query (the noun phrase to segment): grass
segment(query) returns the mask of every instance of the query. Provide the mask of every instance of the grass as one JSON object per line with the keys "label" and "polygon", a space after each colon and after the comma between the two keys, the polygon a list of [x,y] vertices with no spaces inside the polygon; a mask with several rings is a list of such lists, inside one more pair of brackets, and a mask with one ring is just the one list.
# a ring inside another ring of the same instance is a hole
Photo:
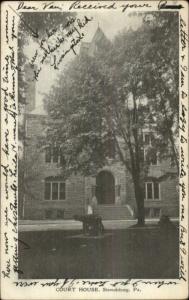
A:
{"label": "grass", "polygon": [[179,246],[178,229],[162,230],[157,226],[149,227],[148,226],[141,228],[129,228],[122,230],[107,231],[111,234],[105,239],[91,239],[74,238],[73,236],[82,233],[78,231],[54,231],[32,232],[23,232],[19,233],[19,239],[28,244],[29,250],[21,243],[19,243],[19,268],[23,273],[19,278],[36,279],[69,278],[107,278],[111,279],[132,278],[163,278],[178,278],[179,260]]}

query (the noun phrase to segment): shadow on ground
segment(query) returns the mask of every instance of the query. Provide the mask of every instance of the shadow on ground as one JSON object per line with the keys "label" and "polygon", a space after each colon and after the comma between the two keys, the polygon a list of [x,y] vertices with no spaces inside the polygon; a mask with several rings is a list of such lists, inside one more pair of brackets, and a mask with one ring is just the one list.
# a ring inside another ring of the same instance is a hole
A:
{"label": "shadow on ground", "polygon": [[164,232],[157,226],[152,227],[138,228],[129,228],[122,230],[118,230],[108,231],[109,234],[103,239],[91,239],[75,238],[74,236],[82,232],[66,231],[20,232],[18,238],[30,247],[28,247],[21,242],[19,244],[19,268],[23,273],[18,277],[26,279],[81,278],[99,278],[103,279],[107,278],[111,279],[128,278],[163,278],[178,278],[179,266],[179,248],[178,227]]}

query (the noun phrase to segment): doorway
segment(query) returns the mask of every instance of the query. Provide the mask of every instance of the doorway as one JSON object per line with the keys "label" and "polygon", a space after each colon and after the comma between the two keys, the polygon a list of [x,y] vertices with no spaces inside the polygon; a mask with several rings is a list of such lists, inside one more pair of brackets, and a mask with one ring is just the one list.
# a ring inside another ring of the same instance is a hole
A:
{"label": "doorway", "polygon": [[111,172],[107,171],[102,171],[97,175],[96,180],[96,197],[99,205],[100,204],[114,204],[115,202],[115,181],[114,177]]}

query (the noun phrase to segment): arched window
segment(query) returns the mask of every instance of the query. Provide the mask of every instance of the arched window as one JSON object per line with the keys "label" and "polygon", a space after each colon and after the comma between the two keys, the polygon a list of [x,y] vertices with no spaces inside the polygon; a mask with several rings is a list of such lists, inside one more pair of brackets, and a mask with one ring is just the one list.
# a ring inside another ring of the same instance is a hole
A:
{"label": "arched window", "polygon": [[45,180],[45,194],[44,196],[45,200],[58,200],[56,201],[60,200],[64,200],[66,199],[66,195],[65,190],[66,186],[64,181],[62,177],[47,177]]}

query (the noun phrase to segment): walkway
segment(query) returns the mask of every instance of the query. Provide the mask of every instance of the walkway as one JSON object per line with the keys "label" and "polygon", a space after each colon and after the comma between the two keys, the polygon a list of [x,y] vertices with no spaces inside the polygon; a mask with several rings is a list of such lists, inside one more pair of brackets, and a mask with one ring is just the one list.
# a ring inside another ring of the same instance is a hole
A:
{"label": "walkway", "polygon": [[[18,228],[20,232],[29,231],[43,231],[62,230],[81,230],[82,228],[82,223],[78,221],[72,220],[20,220],[19,223]],[[105,229],[124,229],[136,224],[137,220],[103,220],[103,222]],[[160,219],[147,219],[145,224],[157,224],[159,220]],[[178,218],[173,218],[170,220],[177,222],[178,222]]]}

